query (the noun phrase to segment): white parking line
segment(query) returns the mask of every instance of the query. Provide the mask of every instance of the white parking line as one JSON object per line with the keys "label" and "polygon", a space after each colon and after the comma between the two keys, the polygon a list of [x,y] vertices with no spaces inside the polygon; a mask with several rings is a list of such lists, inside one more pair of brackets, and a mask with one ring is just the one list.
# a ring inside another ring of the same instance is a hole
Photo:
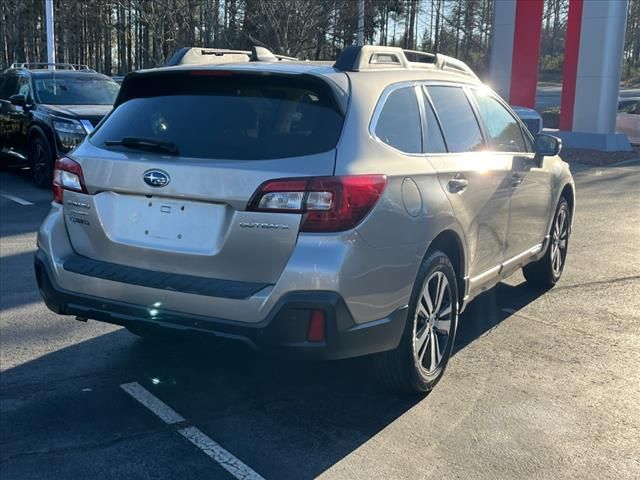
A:
{"label": "white parking line", "polygon": [[[188,440],[232,475],[239,480],[264,480],[264,478],[197,428],[193,426],[187,426],[176,431]],[[184,418],[174,410],[159,399],[137,382],[119,385],[126,392],[139,402],[146,407],[167,424],[176,424],[185,422]]]}
{"label": "white parking line", "polygon": [[21,205],[26,206],[34,205],[34,203],[30,202],[21,198],[5,192],[0,192],[0,196],[4,197],[17,203]]}
{"label": "white parking line", "polygon": [[121,388],[143,405],[150,410],[167,424],[173,424],[183,422],[186,420],[171,408],[148,391],[137,382],[133,382],[126,384],[122,384]]}
{"label": "white parking line", "polygon": [[191,426],[183,429],[178,430],[178,432],[206,454],[214,460],[235,477],[242,480],[265,480],[260,475],[238,459],[236,457],[206,435],[196,427]]}

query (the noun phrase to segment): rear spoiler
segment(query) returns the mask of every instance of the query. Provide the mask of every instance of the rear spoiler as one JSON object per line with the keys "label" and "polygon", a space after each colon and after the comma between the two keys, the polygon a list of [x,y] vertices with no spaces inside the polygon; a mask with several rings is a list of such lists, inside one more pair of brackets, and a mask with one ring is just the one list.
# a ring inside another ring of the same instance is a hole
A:
{"label": "rear spoiler", "polygon": [[[144,70],[132,72],[126,75],[113,106],[115,108],[132,98],[136,98],[140,96],[153,96],[158,94],[159,89],[163,91],[168,87],[179,88],[180,82],[176,83],[172,81],[177,76],[195,77],[210,74],[214,76],[218,73],[220,77],[226,77],[230,75],[265,78],[264,72],[247,69],[234,69],[230,67],[227,71],[223,65],[220,69],[214,65],[210,69],[206,68],[166,68]],[[345,76],[342,83],[329,76],[306,73],[292,73],[286,72],[271,72],[270,75],[274,77],[289,77],[321,84],[332,90],[332,95],[340,112],[345,115],[350,92],[348,81]],[[141,79],[145,84],[140,84]]]}
{"label": "rear spoiler", "polygon": [[167,61],[167,66],[186,65],[202,65],[226,63],[251,62],[267,62],[294,61],[298,58],[274,54],[265,47],[254,46],[249,50],[213,49],[209,48],[191,47],[184,47],[175,52],[173,56]]}

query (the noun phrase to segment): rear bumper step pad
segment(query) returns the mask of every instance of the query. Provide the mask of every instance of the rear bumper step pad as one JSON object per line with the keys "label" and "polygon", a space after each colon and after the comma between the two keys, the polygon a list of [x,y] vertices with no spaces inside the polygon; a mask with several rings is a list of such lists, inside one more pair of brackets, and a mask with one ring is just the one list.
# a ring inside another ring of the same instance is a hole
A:
{"label": "rear bumper step pad", "polygon": [[247,299],[270,284],[216,279],[180,274],[162,272],[94,260],[75,254],[65,260],[63,266],[66,271],[78,274],[111,281],[146,287],[165,290],[212,297],[235,299]]}

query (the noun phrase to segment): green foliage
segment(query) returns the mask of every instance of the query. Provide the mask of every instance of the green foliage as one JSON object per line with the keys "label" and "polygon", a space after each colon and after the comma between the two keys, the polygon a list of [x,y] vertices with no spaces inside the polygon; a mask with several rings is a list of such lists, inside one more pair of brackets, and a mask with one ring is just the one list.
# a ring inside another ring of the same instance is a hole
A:
{"label": "green foliage", "polygon": [[633,62],[628,60],[624,62],[622,70],[623,76],[623,83],[629,88],[640,88],[640,64],[637,62]]}

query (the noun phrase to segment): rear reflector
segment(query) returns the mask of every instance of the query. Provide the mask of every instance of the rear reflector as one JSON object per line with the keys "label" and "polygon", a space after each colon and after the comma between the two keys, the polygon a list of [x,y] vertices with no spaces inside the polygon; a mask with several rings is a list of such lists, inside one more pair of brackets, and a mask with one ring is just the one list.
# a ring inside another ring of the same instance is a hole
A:
{"label": "rear reflector", "polygon": [[311,316],[307,336],[307,340],[310,342],[321,342],[325,340],[325,312],[322,310],[313,310]]}
{"label": "rear reflector", "polygon": [[260,211],[305,214],[300,230],[304,232],[334,232],[348,230],[355,227],[371,210],[377,202],[385,189],[387,178],[383,175],[363,175],[359,176],[312,177],[306,178],[278,179],[265,182],[254,194],[247,207],[251,211]]}

